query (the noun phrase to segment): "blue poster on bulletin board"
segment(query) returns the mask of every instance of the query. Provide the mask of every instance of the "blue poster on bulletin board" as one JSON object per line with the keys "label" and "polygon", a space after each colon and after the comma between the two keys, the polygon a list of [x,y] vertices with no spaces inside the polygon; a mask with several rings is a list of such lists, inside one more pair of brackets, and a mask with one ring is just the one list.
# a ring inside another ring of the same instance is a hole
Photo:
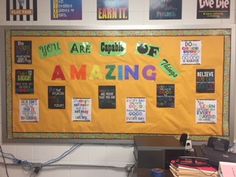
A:
{"label": "blue poster on bulletin board", "polygon": [[51,19],[54,20],[81,20],[82,18],[82,0],[51,0]]}

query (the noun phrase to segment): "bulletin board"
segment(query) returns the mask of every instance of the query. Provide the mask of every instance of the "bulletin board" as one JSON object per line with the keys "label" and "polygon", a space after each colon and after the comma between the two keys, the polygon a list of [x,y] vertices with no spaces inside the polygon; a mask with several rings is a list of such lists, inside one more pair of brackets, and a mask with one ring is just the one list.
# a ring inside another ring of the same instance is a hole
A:
{"label": "bulletin board", "polygon": [[167,30],[6,30],[6,51],[7,113],[6,120],[7,139],[13,140],[28,139],[131,139],[133,135],[179,135],[183,133],[188,133],[192,136],[198,137],[215,136],[229,136],[229,102],[231,33],[231,29],[188,29],[174,30]]}

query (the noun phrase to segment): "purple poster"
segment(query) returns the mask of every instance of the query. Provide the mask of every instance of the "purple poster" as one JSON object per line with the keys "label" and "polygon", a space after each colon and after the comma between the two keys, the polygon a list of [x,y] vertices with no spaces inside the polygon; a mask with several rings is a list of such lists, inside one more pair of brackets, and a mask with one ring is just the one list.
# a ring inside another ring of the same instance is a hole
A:
{"label": "purple poster", "polygon": [[51,0],[51,19],[54,20],[81,20],[82,18],[82,0]]}

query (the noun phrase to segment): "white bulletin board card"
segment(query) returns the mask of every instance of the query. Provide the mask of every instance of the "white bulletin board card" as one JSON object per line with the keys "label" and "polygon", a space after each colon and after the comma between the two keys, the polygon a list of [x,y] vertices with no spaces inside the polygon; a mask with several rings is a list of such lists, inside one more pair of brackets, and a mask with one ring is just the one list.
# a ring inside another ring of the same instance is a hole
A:
{"label": "white bulletin board card", "polygon": [[73,98],[72,101],[72,120],[75,121],[91,121],[92,119],[91,115],[92,109],[92,99],[85,99],[77,98]]}
{"label": "white bulletin board card", "polygon": [[180,49],[181,53],[180,57],[181,59],[181,64],[191,64],[196,65],[201,64],[202,60],[202,45],[201,41],[181,41]]}
{"label": "white bulletin board card", "polygon": [[127,98],[126,101],[126,121],[129,122],[146,122],[146,99],[144,98]]}
{"label": "white bulletin board card", "polygon": [[196,100],[196,122],[199,123],[217,123],[217,101],[215,100]]}
{"label": "white bulletin board card", "polygon": [[25,121],[25,122],[29,121],[30,122],[39,121],[39,100],[37,99],[28,99],[30,100],[23,99],[25,100],[20,100],[20,109],[19,107],[20,113],[20,121]]}

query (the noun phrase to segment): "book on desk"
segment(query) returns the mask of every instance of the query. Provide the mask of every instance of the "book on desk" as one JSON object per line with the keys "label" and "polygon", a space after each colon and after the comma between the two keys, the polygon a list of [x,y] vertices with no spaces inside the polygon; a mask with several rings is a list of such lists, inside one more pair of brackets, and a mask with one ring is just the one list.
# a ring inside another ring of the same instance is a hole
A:
{"label": "book on desk", "polygon": [[210,177],[208,176],[214,177],[218,177],[218,169],[210,165],[206,159],[199,158],[193,157],[188,157],[180,159],[172,160],[169,167],[170,172],[172,173],[174,177]]}

